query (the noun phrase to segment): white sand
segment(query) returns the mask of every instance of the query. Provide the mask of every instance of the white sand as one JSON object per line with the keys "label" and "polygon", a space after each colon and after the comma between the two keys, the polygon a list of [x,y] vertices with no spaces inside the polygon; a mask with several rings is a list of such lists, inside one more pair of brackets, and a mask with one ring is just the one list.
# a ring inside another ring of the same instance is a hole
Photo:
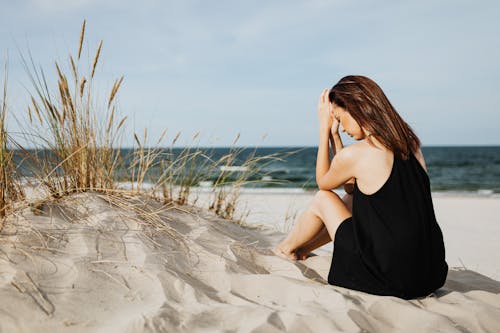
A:
{"label": "white sand", "polygon": [[[500,197],[492,197],[439,193],[435,193],[433,197],[436,218],[442,230],[445,244],[446,260],[450,267],[464,267],[487,276],[496,280],[500,280],[500,247],[500,242],[498,238],[500,234]],[[315,192],[305,193],[284,193],[276,189],[276,193],[262,194],[243,193],[240,197],[239,204],[241,208],[251,208],[251,213],[244,221],[251,225],[265,225],[278,231],[285,232],[289,231],[294,222],[307,207]],[[333,252],[333,242],[322,247],[327,253]],[[208,200],[205,194],[198,194],[200,204],[204,203]],[[338,191],[339,196],[344,196],[344,192]]]}
{"label": "white sand", "polygon": [[[408,301],[392,297],[375,296],[326,284],[331,257],[327,250],[317,251],[319,255],[300,262],[285,260],[273,255],[269,249],[282,239],[283,234],[270,228],[259,230],[246,229],[199,210],[189,212],[176,209],[158,212],[159,218],[148,222],[152,209],[161,209],[156,203],[150,202],[149,208],[140,206],[134,211],[113,206],[95,194],[78,194],[44,206],[43,215],[35,215],[28,209],[7,221],[0,238],[0,332],[284,332],[500,332],[500,282],[470,270],[451,269],[445,286],[430,297]],[[466,267],[484,274],[498,272],[498,244],[493,241],[499,230],[500,199],[435,197],[436,214],[444,233],[448,264],[452,267],[462,259]],[[240,203],[250,203],[254,210],[247,221],[283,227],[284,213],[303,210],[311,195],[243,195]]]}

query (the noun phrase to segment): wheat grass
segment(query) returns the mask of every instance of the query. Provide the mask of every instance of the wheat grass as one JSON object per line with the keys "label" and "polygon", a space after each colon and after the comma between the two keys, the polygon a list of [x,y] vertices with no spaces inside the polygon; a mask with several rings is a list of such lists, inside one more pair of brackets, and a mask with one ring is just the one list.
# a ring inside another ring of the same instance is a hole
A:
{"label": "wheat grass", "polygon": [[80,36],[79,43],[78,51],[78,55],[77,59],[80,60],[81,53],[83,45],[84,38],[85,34],[86,20],[84,20],[82,24]]}
{"label": "wheat grass", "polygon": [[[241,134],[237,135],[228,154],[216,159],[199,146],[200,133],[196,133],[189,144],[178,153],[174,153],[174,148],[181,135],[180,131],[173,137],[168,148],[164,148],[165,129],[152,146],[146,128],[141,135],[134,133],[134,146],[129,156],[121,156],[120,144],[127,117],[120,117],[117,105],[117,97],[124,80],[124,75],[115,80],[110,90],[107,101],[103,102],[96,99],[97,94],[93,84],[104,41],[99,42],[92,62],[87,71],[81,68],[81,55],[84,45],[86,21],[82,22],[77,55],[68,55],[68,67],[73,80],[68,80],[63,63],[55,62],[56,85],[53,91],[43,69],[36,66],[30,50],[27,57],[21,54],[21,59],[32,85],[28,109],[29,127],[25,131],[25,136],[30,139],[35,151],[29,151],[21,147],[24,158],[38,182],[53,198],[60,198],[71,193],[89,191],[115,196],[132,195],[153,198],[160,201],[164,206],[179,205],[194,205],[198,199],[193,194],[193,188],[208,179],[214,179],[210,201],[207,208],[223,218],[240,221],[246,214],[236,215],[241,188],[259,180],[254,178],[270,163],[280,159],[279,155],[256,156],[257,147],[244,161],[240,156],[244,149],[236,147]],[[5,88],[0,121],[2,154],[0,158],[3,172],[2,177],[7,179],[11,156],[7,149],[7,137],[4,126],[6,88]],[[5,206],[5,201],[10,190],[4,181],[0,190],[0,208]],[[119,188],[117,178],[127,180],[131,185],[130,190]],[[242,172],[230,171],[233,166],[241,168]],[[153,184],[151,188],[146,188],[145,183]],[[125,160],[131,161],[125,166]]]}
{"label": "wheat grass", "polygon": [[[4,66],[3,86],[2,93],[2,99],[0,107],[0,191],[0,216],[1,218],[5,217],[6,213],[11,209],[14,202],[24,199],[25,195],[23,188],[20,183],[15,165],[13,159],[13,152],[10,148],[10,146],[15,144],[8,134],[6,127],[6,115],[8,110],[7,101],[7,82],[8,84],[7,59]],[[3,226],[3,220],[0,226],[1,230]]]}

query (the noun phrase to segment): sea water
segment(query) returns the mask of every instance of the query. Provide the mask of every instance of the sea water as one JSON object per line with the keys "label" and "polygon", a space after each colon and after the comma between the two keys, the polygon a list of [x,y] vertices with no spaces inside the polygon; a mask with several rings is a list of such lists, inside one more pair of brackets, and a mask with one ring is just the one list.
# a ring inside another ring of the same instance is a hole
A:
{"label": "sea water", "polygon": [[[429,146],[422,148],[433,192],[458,192],[469,194],[486,196],[500,194],[500,146],[433,147]],[[247,159],[251,157],[267,156],[272,155],[277,158],[265,159],[255,165],[259,171],[249,177],[253,181],[248,183],[246,187],[266,189],[294,189],[313,190],[317,188],[315,180],[316,147],[274,147],[252,148],[246,147],[234,161],[234,166],[244,166]],[[218,158],[230,152],[230,148],[210,148],[214,158]]]}
{"label": "sea water", "polygon": [[[178,174],[177,181],[188,181],[192,186],[209,188],[215,184],[228,185],[239,180],[246,190],[252,192],[289,192],[312,191],[317,188],[315,180],[316,147],[251,147],[225,148],[191,148],[191,159],[186,160],[184,170],[177,168],[173,163],[187,151],[183,148],[165,149],[159,157],[163,162],[164,167]],[[442,147],[426,146],[422,148],[433,192],[448,193],[459,192],[465,194],[485,196],[500,196],[500,146],[490,146]],[[120,153],[124,158],[118,173],[119,181],[123,181],[131,162],[131,149],[121,149]],[[156,179],[162,171],[158,164],[150,168],[148,179]],[[28,167],[22,167],[27,176],[29,176]]]}

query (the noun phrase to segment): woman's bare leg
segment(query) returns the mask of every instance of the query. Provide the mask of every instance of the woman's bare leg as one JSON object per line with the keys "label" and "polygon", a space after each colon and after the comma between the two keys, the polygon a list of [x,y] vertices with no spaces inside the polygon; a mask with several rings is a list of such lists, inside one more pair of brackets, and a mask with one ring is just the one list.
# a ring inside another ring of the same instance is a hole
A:
{"label": "woman's bare leg", "polygon": [[353,194],[345,194],[342,198],[342,200],[348,209],[351,213],[352,215]]}
{"label": "woman's bare leg", "polygon": [[327,228],[324,226],[315,237],[310,241],[299,248],[295,251],[297,260],[305,260],[311,252],[320,247],[332,241],[328,232]]}
{"label": "woman's bare leg", "polygon": [[274,250],[275,253],[281,256],[295,260],[300,259],[297,250],[310,242],[317,237],[321,237],[320,242],[326,241],[324,229],[325,228],[330,240],[334,238],[336,231],[341,222],[352,215],[350,211],[342,199],[335,192],[319,190],[316,194],[311,203],[304,213],[299,218],[289,234]]}
{"label": "woman's bare leg", "polygon": [[[316,249],[328,243],[333,240],[331,239],[327,229],[323,223],[321,230],[308,242],[302,246],[298,249],[296,251],[297,258],[302,260],[306,259],[307,255]],[[342,200],[352,215],[352,194],[345,194],[342,198]]]}

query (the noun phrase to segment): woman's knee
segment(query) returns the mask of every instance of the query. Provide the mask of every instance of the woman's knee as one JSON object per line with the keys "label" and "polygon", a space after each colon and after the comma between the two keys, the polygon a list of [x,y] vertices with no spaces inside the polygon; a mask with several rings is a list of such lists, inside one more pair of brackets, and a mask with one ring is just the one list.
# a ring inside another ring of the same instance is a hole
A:
{"label": "woman's knee", "polygon": [[323,206],[327,204],[330,205],[333,203],[338,202],[342,202],[342,201],[338,194],[334,192],[325,190],[319,190],[315,195],[313,199],[312,204],[313,210],[318,211],[322,208],[320,207]]}
{"label": "woman's knee", "polygon": [[323,190],[319,190],[315,195],[313,201],[313,206],[318,210],[324,210],[326,206],[329,209],[333,207],[339,210],[347,210],[350,214],[351,210],[349,206],[349,201],[343,201],[347,198],[343,197],[342,198],[336,193],[331,191]]}
{"label": "woman's knee", "polygon": [[317,191],[314,197],[315,201],[320,201],[331,200],[336,198],[340,200],[340,198],[337,193],[327,190],[320,190],[318,191]]}
{"label": "woman's knee", "polygon": [[315,195],[311,207],[312,213],[321,219],[327,228],[331,236],[334,237],[336,229],[341,222],[352,215],[352,213],[337,193],[329,191],[320,190]]}

